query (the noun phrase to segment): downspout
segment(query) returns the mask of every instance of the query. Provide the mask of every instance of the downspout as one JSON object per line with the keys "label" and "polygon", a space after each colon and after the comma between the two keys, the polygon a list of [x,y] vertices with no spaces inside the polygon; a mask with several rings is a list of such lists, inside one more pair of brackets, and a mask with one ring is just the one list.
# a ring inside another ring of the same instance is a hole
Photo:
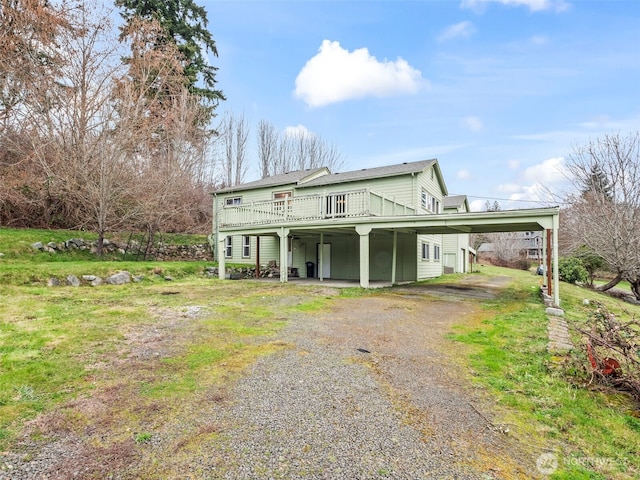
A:
{"label": "downspout", "polygon": [[417,198],[417,188],[416,186],[417,182],[417,178],[414,171],[411,173],[412,179],[412,197],[414,205],[414,209],[417,214],[418,210],[416,206],[417,205],[419,205],[419,202],[416,202]]}

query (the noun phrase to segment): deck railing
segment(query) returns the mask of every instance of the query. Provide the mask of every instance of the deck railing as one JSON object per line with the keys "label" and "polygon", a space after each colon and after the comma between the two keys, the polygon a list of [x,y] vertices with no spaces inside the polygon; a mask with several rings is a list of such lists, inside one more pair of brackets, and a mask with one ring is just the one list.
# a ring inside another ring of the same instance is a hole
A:
{"label": "deck railing", "polygon": [[416,215],[415,208],[397,202],[393,199],[366,189],[359,190],[331,192],[320,194],[286,197],[273,200],[257,201],[245,204],[220,206],[218,223],[220,227],[229,227],[250,225],[282,223],[296,221],[300,222],[327,219],[372,216]]}

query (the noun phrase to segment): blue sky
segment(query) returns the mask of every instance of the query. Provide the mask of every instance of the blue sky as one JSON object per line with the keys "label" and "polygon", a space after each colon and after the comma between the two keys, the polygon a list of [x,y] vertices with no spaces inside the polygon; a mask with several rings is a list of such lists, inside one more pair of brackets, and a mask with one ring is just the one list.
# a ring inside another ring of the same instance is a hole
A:
{"label": "blue sky", "polygon": [[[289,127],[303,127],[337,146],[343,155],[344,171],[438,157],[450,194],[466,194],[475,209],[482,209],[486,199],[498,199],[503,208],[523,208],[541,205],[510,200],[546,198],[540,185],[563,192],[562,162],[574,147],[609,132],[626,134],[640,129],[640,1],[473,0],[453,1],[208,1],[200,2],[209,14],[210,28],[218,45],[219,57],[210,61],[219,68],[217,79],[228,100],[220,105],[219,112],[243,113],[253,131],[262,118],[283,131]],[[252,147],[253,163],[246,180],[258,178],[257,160]]]}

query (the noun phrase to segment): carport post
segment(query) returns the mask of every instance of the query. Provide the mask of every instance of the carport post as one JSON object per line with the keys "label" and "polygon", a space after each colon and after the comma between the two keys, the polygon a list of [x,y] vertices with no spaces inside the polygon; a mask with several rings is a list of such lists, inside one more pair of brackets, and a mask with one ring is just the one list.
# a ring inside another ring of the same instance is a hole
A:
{"label": "carport post", "polygon": [[553,257],[553,288],[554,302],[557,307],[560,307],[559,282],[559,262],[558,255],[559,251],[558,248],[559,214],[555,214],[553,217],[553,251],[552,249]]}
{"label": "carport post", "polygon": [[397,260],[397,230],[394,230],[393,234],[393,238],[392,261],[392,266],[391,281],[392,285],[396,285],[396,270],[397,264],[396,266]]}
{"label": "carport post", "polygon": [[318,254],[318,277],[321,282],[324,280],[323,276],[324,262],[323,253],[324,247],[323,249],[324,241],[324,234],[320,232],[320,242]]}
{"label": "carport post", "polygon": [[356,232],[360,235],[359,244],[360,248],[359,257],[360,285],[363,288],[369,288],[369,233],[371,232],[372,228],[368,226],[356,226]]}
{"label": "carport post", "polygon": [[226,250],[225,245],[227,236],[223,234],[218,236],[218,267],[219,273],[218,275],[220,280],[224,280],[226,277],[226,269],[225,260]]}
{"label": "carport post", "polygon": [[290,230],[287,228],[281,227],[280,231],[278,234],[280,242],[280,282],[285,283],[288,281],[288,267],[287,263],[288,243],[288,237]]}

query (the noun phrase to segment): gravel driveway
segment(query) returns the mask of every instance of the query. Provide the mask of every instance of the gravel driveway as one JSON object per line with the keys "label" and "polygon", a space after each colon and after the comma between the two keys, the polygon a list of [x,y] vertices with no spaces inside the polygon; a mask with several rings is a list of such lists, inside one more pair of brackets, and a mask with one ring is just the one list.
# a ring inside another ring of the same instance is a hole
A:
{"label": "gravel driveway", "polygon": [[478,299],[489,298],[505,279],[495,279],[493,284],[399,288],[371,296],[338,300],[327,312],[293,319],[281,338],[293,346],[286,351],[260,360],[232,393],[234,401],[216,414],[222,428],[221,445],[206,463],[203,473],[212,478],[260,478],[367,479],[380,478],[417,479],[421,478],[454,479],[535,478],[535,465],[511,438],[491,423],[490,405],[476,395],[453,357],[456,345],[444,337],[452,326],[479,312]]}
{"label": "gravel driveway", "polygon": [[[182,412],[164,424],[158,441],[145,446],[146,458],[129,438],[108,448],[101,447],[97,429],[85,431],[86,438],[68,432],[55,441],[41,445],[28,441],[25,453],[0,452],[0,480],[83,478],[85,471],[93,478],[101,478],[101,463],[108,462],[113,473],[103,478],[123,479],[146,478],[135,472],[145,471],[145,464],[165,473],[152,478],[209,479],[456,479],[495,479],[536,478],[535,460],[525,447],[503,431],[493,418],[491,402],[473,387],[455,355],[460,346],[446,337],[455,324],[473,324],[489,314],[481,308],[481,301],[495,295],[509,280],[501,277],[482,281],[471,275],[455,285],[397,287],[354,298],[340,298],[330,287],[323,291],[331,298],[329,307],[320,313],[297,314],[273,341],[286,346],[274,354],[261,357],[241,378],[220,392],[212,392],[208,400],[175,407]],[[84,412],[103,409],[107,397],[97,394],[73,407]],[[171,442],[172,436],[190,439],[189,447]]]}

